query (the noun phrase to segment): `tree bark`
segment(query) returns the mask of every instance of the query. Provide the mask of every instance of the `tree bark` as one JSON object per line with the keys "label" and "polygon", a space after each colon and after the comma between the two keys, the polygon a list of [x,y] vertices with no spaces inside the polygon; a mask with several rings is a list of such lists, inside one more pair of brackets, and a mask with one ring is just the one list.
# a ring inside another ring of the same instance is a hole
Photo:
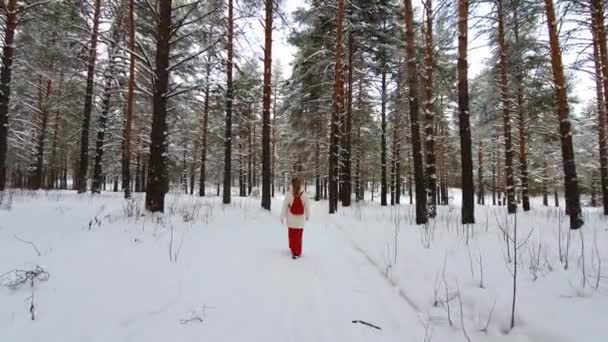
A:
{"label": "tree bark", "polygon": [[11,86],[11,78],[13,59],[15,49],[14,36],[17,25],[17,0],[8,0],[6,7],[5,32],[2,59],[2,63],[0,73],[0,191],[5,190],[6,186],[8,141],[8,117]]}
{"label": "tree bark", "polygon": [[102,102],[102,109],[99,117],[97,131],[96,150],[94,164],[94,169],[92,189],[91,188],[92,193],[100,193],[103,180],[102,161],[104,152],[105,136],[108,118],[108,114],[110,109],[110,105],[112,86],[113,62],[113,53],[112,55],[113,44],[110,45],[109,64],[105,77],[106,77]]}
{"label": "tree bark", "polygon": [[253,113],[251,109],[251,104],[249,104],[249,110],[248,131],[247,130],[248,138],[248,145],[247,168],[247,193],[248,197],[251,194],[253,186],[253,168],[255,164],[253,161],[254,156],[253,145],[253,140],[254,124],[252,120],[253,116]]}
{"label": "tree bark", "polygon": [[265,31],[264,65],[263,86],[262,133],[262,190],[261,207],[267,210],[271,210],[271,182],[272,178],[271,171],[271,147],[270,143],[271,129],[271,116],[270,118],[272,88],[271,89],[272,63],[272,48],[273,14],[273,4],[274,0],[265,0],[265,6],[266,14],[264,27]]}
{"label": "tree bark", "polygon": [[512,214],[516,213],[517,205],[515,201],[514,177],[513,168],[513,153],[511,127],[511,117],[509,87],[508,74],[509,76],[507,45],[505,38],[505,27],[503,11],[503,0],[497,0],[498,39],[500,55],[500,89],[503,114],[503,125],[505,141],[505,170],[508,213]]}
{"label": "tree bark", "polygon": [[498,150],[498,146],[496,138],[494,138],[493,141],[494,150],[492,153],[492,205],[495,206],[497,205],[497,165],[498,159],[497,161]]}
{"label": "tree bark", "polygon": [[201,161],[200,175],[199,180],[199,196],[203,198],[206,194],[205,184],[206,180],[206,172],[207,150],[208,121],[210,102],[210,81],[211,65],[209,60],[207,60],[206,71],[206,78],[205,76],[206,83],[205,88],[203,109],[202,132]]}
{"label": "tree bark", "polygon": [[31,189],[37,190],[43,187],[43,166],[44,158],[45,140],[49,116],[49,99],[52,88],[52,79],[46,79],[45,95],[43,99],[41,98],[40,106],[41,122],[41,126],[38,138],[36,153],[36,162]]}
{"label": "tree bark", "polygon": [[95,73],[96,58],[97,50],[98,32],[101,8],[101,0],[95,0],[94,7],[93,26],[91,36],[91,45],[89,51],[85,99],[82,126],[81,129],[80,152],[80,160],[77,179],[78,193],[85,193],[87,189],[87,185],[89,137],[90,122],[93,103],[93,92]]}
{"label": "tree bark", "polygon": [[561,52],[558,34],[557,21],[554,7],[553,0],[544,0],[547,18],[550,42],[552,67],[556,92],[557,112],[560,124],[560,135],[561,141],[566,203],[567,212],[570,217],[570,229],[578,229],[583,226],[584,222],[582,218],[576,168],[572,140],[572,130],[569,115],[567,87],[563,68]]}
{"label": "tree bark", "polygon": [[346,114],[344,118],[344,131],[342,137],[343,165],[343,169],[342,173],[343,177],[342,190],[342,207],[349,207],[351,204],[352,183],[351,158],[352,125],[353,97],[353,70],[354,64],[353,60],[355,51],[355,43],[353,33],[349,33],[348,46],[348,59],[347,92],[347,107]]}
{"label": "tree bark", "polygon": [[608,93],[608,67],[606,64],[608,61],[608,50],[606,42],[606,35],[604,17],[604,3],[600,0],[591,0],[592,29],[594,46],[594,54],[596,85],[597,89],[598,121],[599,148],[600,168],[600,172],[602,200],[604,215],[608,215],[608,146],[606,140],[606,115],[608,108],[608,103],[605,97]]}
{"label": "tree bark", "polygon": [[133,114],[134,101],[135,73],[135,17],[134,13],[135,9],[134,0],[129,0],[128,29],[129,39],[128,43],[129,53],[129,74],[127,94],[127,100],[123,136],[124,136],[122,158],[122,181],[124,194],[124,198],[127,199],[131,198],[131,189],[130,184],[131,174],[130,170],[131,152],[131,142]]}
{"label": "tree bark", "polygon": [[548,206],[548,180],[549,174],[548,167],[548,163],[546,159],[544,159],[543,164],[543,177],[542,186],[543,200],[543,204],[544,206]]}
{"label": "tree bark", "polygon": [[425,184],[423,164],[422,145],[420,139],[419,107],[418,88],[418,72],[416,62],[416,47],[415,38],[414,15],[411,0],[404,0],[405,13],[406,39],[406,52],[409,89],[409,100],[411,131],[411,137],[414,167],[414,173],[416,200],[416,224],[426,224],[428,221]]}
{"label": "tree bark", "polygon": [[386,206],[387,204],[387,145],[386,141],[387,129],[386,115],[387,89],[387,75],[386,66],[383,65],[381,72],[381,206]]}
{"label": "tree bark", "polygon": [[[524,105],[524,87],[523,78],[524,80],[523,60],[520,60],[516,74],[517,92],[518,123],[519,139],[519,151],[520,173],[521,188],[522,206],[524,211],[530,211],[528,169],[528,160],[527,129],[525,120]],[[513,9],[514,23],[513,27],[516,45],[520,45],[519,26],[519,1]]]}
{"label": "tree bark", "polygon": [[434,87],[433,83],[434,79],[434,48],[433,25],[433,4],[432,0],[426,0],[425,4],[426,16],[425,45],[425,75],[424,79],[425,99],[425,128],[426,176],[426,187],[429,217],[436,217],[436,211],[437,195],[436,188],[437,181],[434,145],[434,99],[433,95]]}
{"label": "tree bark", "polygon": [[331,123],[331,133],[330,140],[329,163],[329,213],[332,214],[337,211],[338,197],[338,185],[339,155],[340,151],[339,144],[339,120],[344,112],[344,93],[343,56],[343,47],[344,5],[344,0],[337,0],[338,8],[336,22],[336,47],[334,87],[333,104],[333,109]]}
{"label": "tree bark", "polygon": [[483,175],[484,171],[483,164],[483,144],[480,140],[479,144],[478,157],[478,199],[477,204],[484,205],[485,203],[484,182]]}
{"label": "tree bark", "polygon": [[150,152],[148,169],[148,176],[146,194],[146,209],[153,212],[164,212],[164,201],[165,195],[168,190],[168,177],[166,163],[167,143],[166,139],[167,135],[167,95],[169,83],[170,30],[172,15],[172,0],[158,0],[159,8],[159,17],[157,43],[156,51],[155,76],[152,115],[152,123]]}
{"label": "tree bark", "polygon": [[462,224],[471,224],[475,223],[474,210],[474,189],[473,176],[472,147],[470,123],[469,102],[468,77],[468,63],[467,59],[468,47],[468,22],[469,0],[459,0],[458,13],[459,14],[458,25],[459,34],[458,41],[458,95],[459,123],[461,152],[462,174],[462,216],[461,220]]}
{"label": "tree bark", "polygon": [[232,162],[232,118],[233,96],[233,45],[234,33],[233,0],[228,0],[228,19],[227,23],[228,27],[227,38],[227,52],[226,71],[227,75],[226,84],[226,103],[225,136],[224,143],[225,147],[224,156],[224,169],[223,192],[223,203],[227,204],[231,203],[231,184]]}

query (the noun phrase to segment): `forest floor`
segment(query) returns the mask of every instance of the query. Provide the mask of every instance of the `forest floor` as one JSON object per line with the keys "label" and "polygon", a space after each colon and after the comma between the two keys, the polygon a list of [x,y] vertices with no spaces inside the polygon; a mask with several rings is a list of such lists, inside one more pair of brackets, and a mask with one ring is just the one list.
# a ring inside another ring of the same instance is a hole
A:
{"label": "forest floor", "polygon": [[[586,224],[581,232],[568,232],[563,214],[555,208],[544,208],[534,201],[534,211],[507,218],[504,207],[477,207],[477,224],[465,227],[459,224],[459,206],[440,207],[434,223],[419,227],[413,224],[413,209],[410,205],[382,208],[375,203],[356,204],[329,217],[326,202],[314,203],[313,217],[305,231],[303,258],[293,261],[288,250],[286,229],[279,224],[280,198],[275,198],[271,214],[260,209],[258,198],[234,198],[233,204],[224,207],[216,197],[203,198],[173,194],[167,197],[165,215],[150,215],[143,212],[141,193],[128,203],[114,192],[95,196],[56,191],[6,193],[0,202],[0,341],[100,341],[330,341],[480,341],[605,342],[608,335],[605,325],[608,310],[608,225],[597,209],[585,209]],[[517,303],[514,329],[510,329],[514,264],[513,229],[517,226]]]}

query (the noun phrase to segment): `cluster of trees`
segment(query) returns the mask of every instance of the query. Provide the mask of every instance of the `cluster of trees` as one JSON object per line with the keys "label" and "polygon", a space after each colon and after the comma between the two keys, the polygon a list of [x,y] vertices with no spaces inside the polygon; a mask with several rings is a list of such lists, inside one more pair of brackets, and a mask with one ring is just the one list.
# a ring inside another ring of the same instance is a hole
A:
{"label": "cluster of trees", "polygon": [[[518,204],[530,211],[530,195],[543,194],[545,206],[563,187],[572,229],[582,226],[580,193],[590,193],[593,206],[601,193],[604,212],[608,214],[608,153],[606,141],[608,77],[604,3],[600,0],[400,0],[310,0],[293,14],[293,24],[287,23],[279,0],[207,0],[170,1],[106,0],[26,1],[7,0],[2,3],[3,52],[0,79],[0,191],[7,186],[99,192],[109,187],[130,197],[132,191],[146,192],[146,208],[155,212],[164,210],[164,196],[171,184],[185,192],[206,196],[210,183],[228,204],[236,185],[244,197],[261,185],[262,208],[269,209],[277,186],[285,191],[287,174],[299,173],[314,190],[315,200],[328,199],[330,213],[364,199],[365,193],[380,197],[380,205],[398,205],[406,198],[416,205],[416,222],[422,225],[435,216],[436,206],[449,204],[448,187],[462,187],[462,224],[475,223],[474,206],[486,204],[486,191],[492,191],[492,204],[506,205],[509,213],[516,212]],[[596,95],[578,117],[569,114],[572,98],[562,54],[566,47],[586,57],[572,67],[591,73],[596,79]],[[272,41],[276,23],[290,25],[290,43],[296,47],[291,76],[284,80],[280,63],[273,62]],[[472,79],[467,68],[470,36],[485,36],[493,53],[480,72]],[[247,24],[263,22],[263,49],[253,48],[247,37]]]}
{"label": "cluster of trees", "polygon": [[[509,213],[515,213],[520,202],[524,210],[530,210],[530,194],[543,194],[545,206],[552,190],[557,198],[558,189],[565,188],[566,208],[573,229],[582,226],[580,193],[590,193],[595,204],[597,177],[603,167],[595,165],[601,153],[581,154],[575,164],[574,151],[599,151],[605,143],[605,100],[598,96],[597,107],[577,117],[569,114],[571,98],[562,59],[562,44],[586,56],[600,67],[606,63],[608,56],[600,54],[592,55],[585,44],[572,43],[570,39],[581,26],[605,43],[605,33],[595,27],[603,25],[604,12],[601,1],[572,1],[486,0],[424,0],[413,6],[412,1],[373,0],[369,1],[316,0],[294,15],[300,29],[292,35],[292,42],[298,49],[287,97],[290,108],[285,108],[295,140],[312,136],[317,146],[304,145],[295,153],[314,166],[307,168],[309,178],[316,178],[316,199],[328,196],[330,213],[337,210],[338,198],[348,207],[351,191],[360,201],[362,188],[380,186],[380,204],[399,204],[401,194],[409,194],[410,203],[416,202],[416,222],[422,225],[435,215],[437,205],[449,203],[448,187],[462,188],[462,224],[474,223],[475,194],[479,205],[486,203],[486,189],[491,189],[493,204],[506,205]],[[480,73],[471,80],[468,72],[469,30],[477,37],[486,37],[493,54]],[[573,144],[574,125],[594,122],[592,132],[599,132],[599,145],[584,134]],[[575,67],[592,73],[586,60]],[[580,18],[592,15],[601,25],[589,25],[592,21]],[[329,153],[327,164],[317,155]],[[577,165],[586,177],[577,178]],[[574,24],[576,29],[568,30],[558,28]],[[604,75],[596,71],[595,79],[604,80]],[[578,40],[590,43],[584,34]],[[548,32],[539,37],[538,31]],[[608,197],[602,188],[603,199]]]}

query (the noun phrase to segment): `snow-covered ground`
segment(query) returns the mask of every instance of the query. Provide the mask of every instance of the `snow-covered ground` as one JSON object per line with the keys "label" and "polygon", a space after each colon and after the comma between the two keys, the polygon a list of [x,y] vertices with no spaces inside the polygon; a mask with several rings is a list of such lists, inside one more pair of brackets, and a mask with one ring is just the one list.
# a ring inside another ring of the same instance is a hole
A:
{"label": "snow-covered ground", "polygon": [[[314,203],[313,217],[304,234],[304,256],[298,260],[292,260],[287,249],[287,233],[278,221],[279,198],[275,199],[272,214],[259,209],[259,199],[235,198],[233,204],[224,207],[216,197],[203,198],[172,194],[168,197],[166,215],[143,215],[141,196],[126,203],[119,194],[107,193],[95,197],[68,192],[18,192],[0,203],[0,284],[8,285],[19,277],[36,275],[13,270],[34,271],[38,264],[46,273],[15,288],[0,285],[0,341],[230,341],[466,341],[467,335],[471,341],[565,341],[603,342],[608,339],[608,238],[607,223],[597,209],[585,209],[586,223],[581,233],[568,233],[566,219],[556,208],[543,208],[535,201],[533,212],[517,214],[518,266],[517,299],[515,329],[510,329],[514,259],[512,240],[515,217],[506,218],[504,207],[477,207],[477,225],[461,227],[459,207],[440,207],[437,219],[425,228],[413,225],[413,208],[407,205],[383,209],[375,203],[357,204],[332,216],[326,215],[327,202]],[[580,254],[584,238],[584,259]]]}

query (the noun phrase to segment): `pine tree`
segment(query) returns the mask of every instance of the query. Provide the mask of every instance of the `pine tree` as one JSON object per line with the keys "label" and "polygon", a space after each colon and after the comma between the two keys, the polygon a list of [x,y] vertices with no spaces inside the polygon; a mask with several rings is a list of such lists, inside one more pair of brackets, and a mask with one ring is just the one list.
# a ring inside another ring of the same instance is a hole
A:
{"label": "pine tree", "polygon": [[426,162],[426,187],[429,216],[434,218],[436,215],[437,191],[436,193],[437,184],[436,167],[434,143],[434,101],[433,86],[435,62],[434,53],[433,22],[434,19],[433,4],[432,0],[426,0],[424,4],[426,14],[424,35],[425,41],[425,75],[423,79],[425,94],[425,140]]}
{"label": "pine tree", "polygon": [[262,139],[262,207],[267,210],[271,210],[271,183],[272,179],[271,174],[271,100],[272,89],[271,87],[272,67],[272,42],[273,20],[273,0],[265,0],[265,21],[264,25],[265,33],[264,62],[263,106],[262,113],[263,126]]}
{"label": "pine tree", "polygon": [[101,0],[94,0],[93,26],[91,31],[90,44],[88,51],[88,59],[87,76],[84,107],[82,124],[80,142],[80,158],[78,172],[77,185],[78,193],[85,193],[87,189],[87,181],[89,150],[89,135],[91,115],[93,107],[93,92],[97,54],[97,46],[99,25],[101,13]]}
{"label": "pine tree", "polygon": [[608,50],[606,42],[606,35],[604,21],[604,3],[600,0],[591,0],[591,16],[593,40],[596,84],[597,91],[599,150],[601,187],[603,208],[604,215],[608,215],[608,147],[606,139],[606,112],[608,109],[608,102],[605,97],[608,93],[608,67],[606,64],[608,60]]}
{"label": "pine tree", "polygon": [[164,198],[167,191],[168,183],[168,177],[166,168],[167,134],[167,102],[169,87],[169,65],[171,30],[172,8],[172,0],[159,0],[158,15],[159,21],[156,42],[155,79],[154,86],[152,116],[152,127],[150,139],[150,161],[146,197],[146,209],[153,212],[164,212]]}
{"label": "pine tree", "polygon": [[418,72],[416,62],[416,52],[414,20],[413,19],[414,14],[411,0],[405,0],[404,12],[406,31],[406,51],[409,94],[409,111],[411,126],[411,136],[414,164],[416,203],[416,224],[424,224],[428,222],[426,197],[423,166],[422,148],[420,138],[419,110],[418,87]]}
{"label": "pine tree", "polygon": [[551,62],[554,80],[557,112],[560,123],[560,137],[562,149],[562,157],[564,173],[564,180],[566,191],[566,210],[570,218],[570,229],[579,229],[584,223],[581,212],[578,184],[572,141],[572,134],[571,123],[569,119],[568,97],[564,72],[557,26],[557,22],[553,0],[544,0],[550,41]]}
{"label": "pine tree", "polygon": [[462,172],[462,224],[470,224],[475,223],[474,210],[474,193],[473,174],[472,151],[469,105],[468,78],[468,64],[467,60],[468,46],[468,22],[469,0],[459,0],[458,5],[458,29],[459,33],[458,42],[458,96],[459,120]]}
{"label": "pine tree", "polygon": [[223,193],[223,203],[227,204],[231,203],[232,153],[232,118],[233,96],[233,84],[234,30],[233,0],[228,0],[227,36],[226,49],[227,49],[226,72],[226,103],[225,107],[226,113],[225,123],[224,156]]}
{"label": "pine tree", "polygon": [[507,44],[505,38],[505,26],[503,10],[503,0],[497,0],[497,20],[498,24],[497,35],[499,45],[500,57],[500,75],[499,79],[500,87],[503,116],[503,124],[505,144],[505,168],[506,186],[508,213],[512,214],[516,212],[517,206],[515,200],[515,194],[513,168],[513,153],[511,129],[511,117],[509,85],[509,78]]}
{"label": "pine tree", "polygon": [[344,12],[344,0],[338,0],[338,6],[336,20],[336,47],[334,87],[333,108],[331,124],[329,159],[329,213],[332,214],[337,211],[338,197],[338,178],[340,145],[339,132],[339,124],[340,118],[344,113],[344,88],[343,84],[344,80],[343,69],[343,44],[342,40],[343,34]]}
{"label": "pine tree", "polygon": [[[131,176],[131,152],[132,130],[134,103],[135,77],[135,35],[136,31],[135,22],[135,0],[128,0],[128,39],[129,61],[129,68],[126,110],[125,115],[123,135],[124,140],[122,144],[122,181],[125,200],[131,198],[131,188],[130,184]],[[138,192],[142,183],[138,174],[136,174],[140,186],[135,187]]]}
{"label": "pine tree", "polygon": [[6,162],[7,158],[8,142],[8,116],[10,96],[11,86],[11,77],[14,51],[15,53],[14,38],[18,18],[17,7],[17,0],[9,0],[6,6],[5,33],[2,60],[2,64],[0,72],[0,191],[5,190],[7,167]]}

